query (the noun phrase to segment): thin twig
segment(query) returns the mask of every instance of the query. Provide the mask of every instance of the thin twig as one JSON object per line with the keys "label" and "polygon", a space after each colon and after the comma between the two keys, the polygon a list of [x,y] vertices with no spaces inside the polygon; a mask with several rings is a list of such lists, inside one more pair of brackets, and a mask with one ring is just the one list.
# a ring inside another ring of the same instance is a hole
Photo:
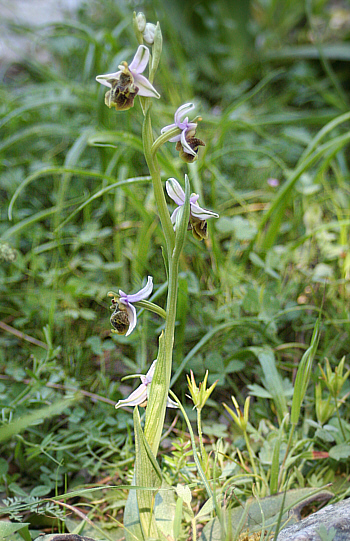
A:
{"label": "thin twig", "polygon": [[7,332],[8,332],[16,336],[21,339],[23,339],[33,344],[48,350],[48,345],[45,343],[37,339],[25,334],[22,332],[12,327],[1,321],[0,322],[0,328]]}

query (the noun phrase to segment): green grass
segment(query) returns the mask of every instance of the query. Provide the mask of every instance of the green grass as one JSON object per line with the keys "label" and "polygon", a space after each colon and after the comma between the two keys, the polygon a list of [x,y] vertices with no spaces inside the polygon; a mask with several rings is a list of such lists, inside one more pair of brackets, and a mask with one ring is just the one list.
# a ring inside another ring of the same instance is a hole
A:
{"label": "green grass", "polygon": [[[277,1],[242,3],[238,24],[228,2],[200,3],[184,9],[181,2],[146,2],[140,7],[150,20],[160,20],[164,41],[164,53],[155,85],[163,98],[153,105],[155,131],[172,122],[174,111],[180,104],[194,100],[201,118],[197,135],[207,143],[196,163],[187,167],[180,161],[171,142],[162,147],[159,157],[163,179],[173,176],[182,182],[186,171],[202,205],[221,214],[219,220],[209,222],[210,240],[199,243],[189,235],[182,258],[172,389],[181,400],[191,421],[196,420],[185,389],[186,375],[192,369],[198,383],[209,369],[209,384],[219,381],[203,412],[203,431],[210,464],[206,474],[217,497],[230,509],[247,500],[255,489],[260,498],[284,489],[321,487],[331,482],[337,500],[348,494],[349,419],[348,380],[327,405],[329,390],[316,363],[324,368],[327,357],[334,373],[343,357],[348,368],[350,277],[349,232],[350,225],[348,76],[349,28],[334,31],[335,6],[327,2]],[[162,320],[144,310],[132,339],[110,334],[108,290],[137,291],[148,274],[154,276],[156,302],[164,306],[166,277],[161,257],[162,234],[142,150],[140,104],[122,114],[106,109],[95,75],[115,70],[121,61],[131,59],[136,46],[128,3],[95,1],[80,9],[76,20],[38,29],[37,42],[50,56],[50,63],[39,63],[34,54],[2,70],[1,97],[0,256],[1,333],[0,338],[0,391],[3,426],[0,430],[0,492],[4,499],[2,515],[30,521],[32,530],[73,528],[72,518],[59,505],[35,498],[54,497],[94,485],[128,485],[133,474],[133,414],[112,406],[131,389],[120,378],[127,373],[144,373],[155,357]],[[193,510],[208,498],[193,459],[186,425],[180,419],[164,441],[161,455],[163,476],[173,488],[179,482],[191,486]],[[113,539],[123,536],[113,519],[121,520],[127,489],[90,491],[60,500],[81,509]],[[222,403],[230,404],[232,394],[242,409],[247,395],[252,396],[247,431],[260,481],[253,483],[251,458],[242,432],[225,413]],[[308,373],[297,372],[307,354],[317,319],[320,325],[318,346]],[[192,521],[186,513],[177,523],[178,539],[186,538]],[[298,377],[306,384],[300,396],[292,391]],[[279,187],[271,187],[267,180],[278,179]],[[284,417],[291,412],[293,431]],[[23,519],[29,509],[37,519]],[[197,519],[206,522],[212,510]],[[166,415],[170,426],[175,413]]]}

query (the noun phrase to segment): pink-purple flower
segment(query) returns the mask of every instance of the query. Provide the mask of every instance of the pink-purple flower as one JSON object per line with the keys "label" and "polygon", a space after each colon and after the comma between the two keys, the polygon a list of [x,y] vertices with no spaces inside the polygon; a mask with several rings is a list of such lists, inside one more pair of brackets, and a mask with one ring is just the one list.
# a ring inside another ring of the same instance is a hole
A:
{"label": "pink-purple flower", "polygon": [[[190,199],[190,215],[188,229],[192,231],[194,236],[199,240],[208,238],[207,225],[206,220],[213,217],[218,218],[218,214],[206,209],[201,208],[197,203],[199,195],[192,193]],[[166,190],[169,196],[178,206],[173,212],[171,216],[171,220],[175,230],[176,228],[176,221],[178,213],[185,202],[185,194],[179,182],[174,178],[169,178],[166,183]]]}
{"label": "pink-purple flower", "polygon": [[[121,407],[130,407],[138,405],[144,407],[147,405],[149,387],[152,381],[156,365],[157,359],[152,364],[146,375],[140,375],[141,385],[134,391],[130,394],[128,398],[119,400],[115,407],[117,409]],[[176,403],[168,397],[167,402],[167,407],[174,408],[178,407]]]}
{"label": "pink-purple flower", "polygon": [[133,106],[135,97],[138,93],[140,96],[160,98],[160,95],[145,76],[141,75],[147,66],[149,59],[149,50],[145,45],[140,45],[130,65],[123,61],[118,67],[120,70],[114,73],[96,76],[96,81],[111,89],[105,95],[105,102],[108,107],[114,107],[118,110],[126,110]]}
{"label": "pink-purple flower", "polygon": [[135,327],[137,322],[136,308],[134,307],[133,303],[146,299],[151,293],[153,289],[153,278],[149,275],[146,286],[136,293],[128,295],[121,290],[119,290],[119,298],[112,300],[112,306],[114,311],[110,319],[112,325],[116,333],[127,336],[131,334]]}
{"label": "pink-purple flower", "polygon": [[178,108],[174,116],[174,123],[166,126],[161,131],[161,135],[172,129],[177,128],[181,130],[181,133],[169,139],[170,142],[177,142],[176,150],[180,151],[180,155],[184,161],[192,162],[197,159],[198,147],[201,146],[205,146],[204,142],[194,136],[196,132],[197,124],[196,122],[189,122],[188,116],[184,116],[195,107],[194,103],[186,103]]}

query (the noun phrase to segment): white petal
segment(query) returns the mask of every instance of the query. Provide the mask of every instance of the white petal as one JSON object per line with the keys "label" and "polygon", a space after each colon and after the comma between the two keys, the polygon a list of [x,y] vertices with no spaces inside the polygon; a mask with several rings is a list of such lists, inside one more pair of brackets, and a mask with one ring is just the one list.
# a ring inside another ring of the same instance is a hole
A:
{"label": "white petal", "polygon": [[166,190],[170,198],[173,199],[176,204],[180,206],[184,204],[185,200],[185,194],[181,186],[178,181],[174,178],[169,178],[166,182]]}
{"label": "white petal", "polygon": [[134,82],[137,87],[139,88],[138,95],[148,97],[154,97],[158,99],[160,98],[160,95],[148,80],[147,78],[142,75],[141,75],[136,72],[132,71],[132,74],[134,78]]}
{"label": "white petal", "polygon": [[142,73],[145,69],[147,65],[149,58],[149,50],[146,46],[142,45],[141,44],[138,48],[133,60],[132,61],[129,66],[130,71],[135,71],[137,75],[138,74]]}
{"label": "white petal", "polygon": [[128,398],[120,400],[118,402],[115,407],[117,410],[119,407],[128,406],[135,406],[141,404],[147,400],[147,389],[146,385],[142,384],[137,388],[137,389],[130,394]]}
{"label": "white petal", "polygon": [[122,72],[120,71],[110,74],[100,75],[96,77],[96,81],[107,87],[112,88],[112,86],[110,82],[107,81],[112,80],[114,80],[112,79],[118,80]]}
{"label": "white petal", "polygon": [[146,286],[136,293],[135,294],[127,295],[127,301],[131,303],[140,301],[146,299],[151,293],[153,289],[153,278],[149,275],[148,278]]}

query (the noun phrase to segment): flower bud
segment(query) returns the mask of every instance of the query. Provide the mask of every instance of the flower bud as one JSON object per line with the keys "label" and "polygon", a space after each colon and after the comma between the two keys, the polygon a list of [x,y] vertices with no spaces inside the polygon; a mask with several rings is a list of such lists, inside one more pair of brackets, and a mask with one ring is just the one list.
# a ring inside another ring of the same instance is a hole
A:
{"label": "flower bud", "polygon": [[156,25],[152,23],[147,23],[143,32],[143,36],[144,40],[148,45],[152,45],[154,42],[156,27]]}
{"label": "flower bud", "polygon": [[336,410],[335,405],[331,403],[332,397],[331,395],[328,395],[327,399],[325,400],[322,399],[322,386],[319,382],[315,387],[315,406],[316,416],[317,420],[320,425],[324,425],[332,416]]}
{"label": "flower bud", "polygon": [[345,357],[343,357],[339,364],[335,369],[333,373],[328,359],[326,359],[326,373],[322,368],[319,364],[319,366],[322,376],[322,378],[333,397],[338,397],[340,393],[343,386],[348,378],[350,374],[350,369],[343,375],[344,365],[345,361]]}
{"label": "flower bud", "polygon": [[232,396],[231,398],[234,405],[237,413],[236,413],[229,407],[225,403],[223,404],[228,413],[229,413],[236,424],[244,433],[247,428],[249,417],[250,396],[247,397],[245,401],[243,414],[239,407],[237,400]]}
{"label": "flower bud", "polygon": [[218,380],[213,383],[209,389],[206,388],[208,377],[208,370],[206,371],[205,376],[203,382],[200,382],[198,387],[197,387],[193,373],[191,369],[190,374],[190,378],[187,374],[188,387],[195,407],[199,410],[203,408],[206,402],[213,391],[218,381]]}
{"label": "flower bud", "polygon": [[141,12],[139,12],[136,16],[136,22],[138,30],[143,33],[145,31],[146,23],[146,19],[145,15]]}

